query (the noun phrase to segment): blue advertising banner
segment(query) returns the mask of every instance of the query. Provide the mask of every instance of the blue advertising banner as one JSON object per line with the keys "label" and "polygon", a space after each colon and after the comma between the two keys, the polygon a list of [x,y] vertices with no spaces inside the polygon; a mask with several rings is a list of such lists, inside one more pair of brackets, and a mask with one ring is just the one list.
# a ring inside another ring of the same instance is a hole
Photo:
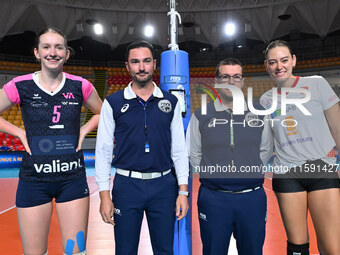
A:
{"label": "blue advertising banner", "polygon": [[[23,155],[26,152],[18,151],[3,151],[5,152],[0,152],[0,169],[3,168],[19,168],[21,164]],[[83,150],[85,165],[88,166],[94,166],[95,164],[95,154],[94,150]]]}

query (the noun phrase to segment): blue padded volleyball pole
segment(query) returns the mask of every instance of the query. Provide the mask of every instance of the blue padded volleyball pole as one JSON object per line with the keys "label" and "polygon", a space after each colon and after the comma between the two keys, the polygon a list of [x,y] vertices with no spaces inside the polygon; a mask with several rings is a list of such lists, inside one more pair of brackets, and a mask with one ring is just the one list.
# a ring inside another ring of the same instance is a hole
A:
{"label": "blue padded volleyball pole", "polygon": [[[170,11],[168,12],[168,16],[170,16],[170,22],[169,33],[170,39],[169,50],[165,51],[161,54],[160,75],[160,87],[165,90],[177,96],[181,104],[184,129],[186,131],[190,118],[190,90],[189,67],[189,58],[187,52],[179,50],[177,42],[177,30],[178,26],[177,22],[177,18],[179,19],[179,23],[181,23],[180,15],[176,10],[176,0],[169,0]],[[174,255],[192,255],[191,240],[191,198],[189,198],[190,209],[186,217],[175,224],[174,249]],[[189,190],[191,193],[191,178],[189,178]]]}

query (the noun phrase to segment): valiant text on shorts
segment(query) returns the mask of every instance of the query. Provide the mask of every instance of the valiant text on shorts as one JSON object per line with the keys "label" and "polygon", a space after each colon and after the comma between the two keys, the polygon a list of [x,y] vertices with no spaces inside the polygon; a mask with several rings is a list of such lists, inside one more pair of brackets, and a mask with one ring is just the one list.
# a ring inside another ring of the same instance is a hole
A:
{"label": "valiant text on shorts", "polygon": [[47,173],[66,172],[72,170],[83,167],[82,166],[81,161],[79,158],[78,161],[64,162],[60,162],[60,160],[53,160],[51,164],[43,164],[37,165],[39,164],[34,164],[34,167],[37,172],[38,173],[42,173],[40,172]]}

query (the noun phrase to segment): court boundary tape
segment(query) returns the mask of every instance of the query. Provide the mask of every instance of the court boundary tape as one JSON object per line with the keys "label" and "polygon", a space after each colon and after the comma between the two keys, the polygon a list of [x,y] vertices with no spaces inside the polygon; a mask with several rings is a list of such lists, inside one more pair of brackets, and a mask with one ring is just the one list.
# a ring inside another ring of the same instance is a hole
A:
{"label": "court boundary tape", "polygon": [[5,210],[0,212],[0,215],[6,212],[15,208],[17,207],[15,205]]}

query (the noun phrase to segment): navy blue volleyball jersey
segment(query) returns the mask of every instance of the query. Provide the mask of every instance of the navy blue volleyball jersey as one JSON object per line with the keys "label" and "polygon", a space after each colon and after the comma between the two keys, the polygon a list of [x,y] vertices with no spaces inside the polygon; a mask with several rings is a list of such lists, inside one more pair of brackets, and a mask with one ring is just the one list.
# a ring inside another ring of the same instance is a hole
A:
{"label": "navy blue volleyball jersey", "polygon": [[20,104],[28,142],[32,155],[25,153],[22,160],[19,176],[22,180],[33,182],[58,182],[82,177],[86,176],[84,158],[82,151],[75,152],[78,144],[80,128],[80,116],[82,103],[86,102],[92,92],[93,88],[92,84],[83,78],[64,73],[62,83],[56,91],[51,92],[45,89],[39,84],[38,73],[35,73],[15,78],[4,86],[4,90],[10,100],[14,103]]}
{"label": "navy blue volleyball jersey", "polygon": [[[106,98],[113,110],[113,117],[115,121],[115,128],[114,135],[116,143],[115,150],[115,156],[112,162],[113,166],[118,168],[135,170],[141,172],[155,172],[168,170],[173,167],[171,155],[171,123],[173,119],[175,107],[178,101],[176,97],[168,92],[162,90],[162,97],[157,97],[153,95],[145,102],[143,100],[144,107],[136,97],[127,99],[124,95],[124,89],[111,95]],[[149,147],[149,152],[145,153],[146,142]],[[144,129],[146,124],[147,130]]]}

